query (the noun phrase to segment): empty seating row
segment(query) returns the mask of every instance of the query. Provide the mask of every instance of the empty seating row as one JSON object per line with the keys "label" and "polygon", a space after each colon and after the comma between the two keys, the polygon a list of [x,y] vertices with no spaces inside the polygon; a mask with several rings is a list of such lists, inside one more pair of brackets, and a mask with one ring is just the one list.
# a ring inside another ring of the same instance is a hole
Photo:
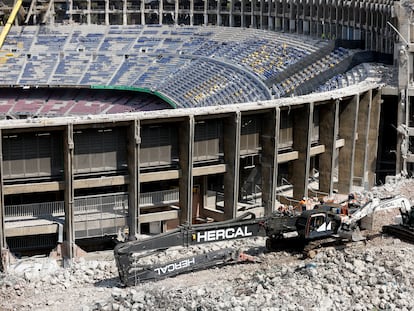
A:
{"label": "empty seating row", "polygon": [[[269,89],[262,82],[272,79],[288,67],[324,46],[324,42],[309,39],[304,43],[294,36],[255,29],[240,29],[221,27],[201,27],[156,25],[148,26],[124,26],[62,25],[57,27],[41,26],[14,27],[3,47],[7,50],[14,51],[12,56],[0,58],[0,73],[4,73],[0,80],[0,84],[36,85],[43,84],[62,86],[69,85],[98,85],[143,87],[162,92],[177,102],[178,106],[197,106],[223,104],[269,99],[271,94]],[[82,113],[97,108],[93,106],[83,106],[79,103],[65,113],[74,109]],[[346,51],[338,51],[332,58],[341,56]],[[290,88],[295,84],[289,83]]]}

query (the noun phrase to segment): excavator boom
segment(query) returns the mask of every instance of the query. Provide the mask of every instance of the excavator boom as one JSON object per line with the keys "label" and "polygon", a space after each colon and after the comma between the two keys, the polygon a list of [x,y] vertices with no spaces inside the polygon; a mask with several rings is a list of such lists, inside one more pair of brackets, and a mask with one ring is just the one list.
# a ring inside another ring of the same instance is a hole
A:
{"label": "excavator boom", "polygon": [[231,221],[199,225],[187,226],[182,226],[175,230],[149,238],[142,240],[132,241],[119,244],[115,247],[114,252],[120,278],[123,284],[130,286],[151,279],[160,279],[189,271],[198,270],[231,262],[250,261],[255,259],[234,249],[227,248],[207,253],[198,254],[172,261],[168,261],[154,262],[153,258],[159,258],[160,256],[151,256],[159,253],[168,248],[176,246],[188,247],[200,244],[224,241],[243,238],[266,235],[263,225],[263,219],[257,219],[253,213],[247,213]]}

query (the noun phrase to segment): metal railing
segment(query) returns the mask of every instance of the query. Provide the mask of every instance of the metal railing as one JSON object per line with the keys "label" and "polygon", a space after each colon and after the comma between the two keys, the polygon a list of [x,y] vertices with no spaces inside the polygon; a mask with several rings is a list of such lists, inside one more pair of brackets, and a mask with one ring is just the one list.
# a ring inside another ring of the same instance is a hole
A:
{"label": "metal railing", "polygon": [[53,202],[46,202],[26,204],[12,205],[5,205],[5,222],[10,221],[14,218],[23,219],[48,219],[52,220],[53,218],[58,217],[64,216],[64,201],[55,201]]}
{"label": "metal railing", "polygon": [[159,206],[177,203],[179,202],[179,192],[178,188],[174,189],[161,191],[142,193],[140,194],[140,198],[139,203],[140,207]]}
{"label": "metal railing", "polygon": [[82,238],[99,237],[109,235],[115,235],[127,225],[128,211],[128,193],[116,193],[118,194],[97,195],[93,196],[77,197],[74,202],[74,216],[75,238]]}

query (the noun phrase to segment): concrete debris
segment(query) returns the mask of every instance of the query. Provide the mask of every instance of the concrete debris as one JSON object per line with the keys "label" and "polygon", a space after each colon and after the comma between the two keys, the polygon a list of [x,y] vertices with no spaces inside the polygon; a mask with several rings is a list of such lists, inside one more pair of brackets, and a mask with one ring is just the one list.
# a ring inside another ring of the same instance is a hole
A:
{"label": "concrete debris", "polygon": [[[59,261],[51,258],[30,258],[18,261],[8,269],[7,274],[0,274],[0,310],[79,310],[84,311],[127,310],[303,310],[414,310],[412,299],[414,295],[414,272],[411,259],[414,258],[414,245],[384,235],[380,235],[371,240],[349,244],[343,249],[331,247],[318,249],[312,258],[303,259],[300,253],[282,251],[276,252],[267,252],[264,247],[265,238],[257,238],[234,241],[224,246],[239,248],[245,251],[250,251],[260,257],[261,263],[231,265],[182,275],[172,278],[125,288],[120,286],[117,269],[111,251],[91,254],[73,261],[69,268],[63,268]],[[360,192],[363,197],[383,197],[402,194],[413,200],[414,180],[397,177],[388,180],[385,186],[375,188],[368,192]],[[217,249],[217,245],[204,244],[198,247],[198,251],[205,252]],[[161,256],[176,258],[186,253],[176,250]]]}

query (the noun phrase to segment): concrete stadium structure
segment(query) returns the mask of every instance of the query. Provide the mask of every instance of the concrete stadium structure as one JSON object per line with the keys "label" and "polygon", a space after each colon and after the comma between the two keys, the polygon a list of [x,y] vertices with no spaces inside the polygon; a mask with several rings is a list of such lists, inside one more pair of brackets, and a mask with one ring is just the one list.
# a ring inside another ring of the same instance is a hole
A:
{"label": "concrete stadium structure", "polygon": [[[0,246],[3,254],[37,248],[51,248],[63,242],[69,258],[75,256],[75,245],[87,240],[126,233],[130,235],[163,232],[180,224],[231,219],[247,208],[265,216],[273,212],[279,202],[294,202],[304,196],[320,196],[351,192],[355,187],[370,188],[387,175],[401,173],[411,175],[414,169],[411,143],[414,132],[412,127],[414,27],[410,1],[224,1],[60,1],[40,2],[25,1],[0,53],[0,130],[1,134],[0,197]],[[12,8],[6,4],[2,9],[4,22]]]}

